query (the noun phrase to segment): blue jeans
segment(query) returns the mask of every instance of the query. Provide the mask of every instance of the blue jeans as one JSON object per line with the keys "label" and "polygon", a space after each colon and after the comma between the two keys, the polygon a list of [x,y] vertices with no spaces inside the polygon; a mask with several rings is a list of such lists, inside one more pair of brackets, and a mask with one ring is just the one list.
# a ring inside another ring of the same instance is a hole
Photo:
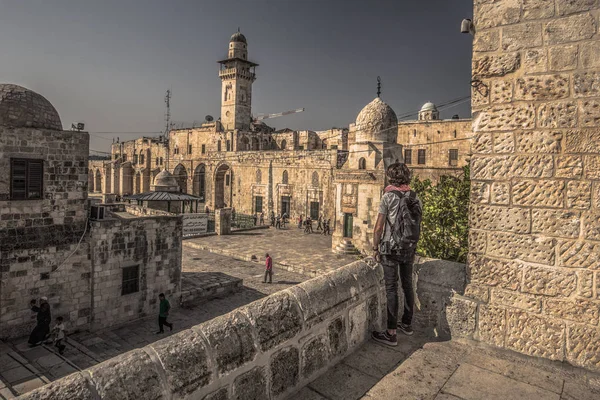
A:
{"label": "blue jeans", "polygon": [[383,268],[387,302],[387,329],[396,329],[398,321],[399,302],[398,293],[398,279],[400,278],[401,283],[404,294],[404,310],[402,318],[402,323],[411,326],[415,299],[414,300],[413,279],[412,274],[413,266],[413,262],[405,262],[400,258],[392,256],[381,255],[381,263]]}

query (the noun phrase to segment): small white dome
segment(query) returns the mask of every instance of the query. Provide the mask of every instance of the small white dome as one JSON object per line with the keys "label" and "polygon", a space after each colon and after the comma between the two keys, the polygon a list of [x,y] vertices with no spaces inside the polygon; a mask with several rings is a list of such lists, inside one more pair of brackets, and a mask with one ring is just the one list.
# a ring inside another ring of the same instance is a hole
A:
{"label": "small white dome", "polygon": [[420,111],[437,111],[437,108],[435,104],[431,102],[426,102],[422,107]]}
{"label": "small white dome", "polygon": [[155,176],[153,186],[153,191],[178,191],[178,183],[176,179],[170,172],[165,169]]}
{"label": "small white dome", "polygon": [[378,142],[396,142],[397,138],[398,122],[397,116],[392,108],[377,96],[374,100],[364,107],[358,115],[356,121],[356,142],[365,142],[369,141]]}

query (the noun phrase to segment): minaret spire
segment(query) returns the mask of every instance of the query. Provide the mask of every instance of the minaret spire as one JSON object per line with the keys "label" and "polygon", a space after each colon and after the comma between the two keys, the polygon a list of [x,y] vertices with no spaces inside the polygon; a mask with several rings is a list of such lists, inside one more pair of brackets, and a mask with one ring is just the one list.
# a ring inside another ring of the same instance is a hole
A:
{"label": "minaret spire", "polygon": [[381,91],[381,79],[379,75],[377,78],[377,97],[380,97]]}

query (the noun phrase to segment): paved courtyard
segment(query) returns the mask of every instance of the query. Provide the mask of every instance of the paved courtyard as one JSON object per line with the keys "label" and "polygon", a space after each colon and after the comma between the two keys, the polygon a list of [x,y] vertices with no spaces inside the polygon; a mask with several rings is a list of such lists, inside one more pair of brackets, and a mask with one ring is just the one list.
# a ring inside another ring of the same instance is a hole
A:
{"label": "paved courtyard", "polygon": [[265,253],[269,253],[272,257],[275,265],[290,271],[301,273],[312,277],[329,272],[357,260],[358,255],[339,255],[331,252],[332,236],[324,236],[318,233],[304,234],[303,229],[299,229],[295,226],[289,226],[285,229],[277,229],[273,228],[239,232],[225,236],[213,236],[184,240],[184,254],[187,248],[201,249],[248,261],[255,259],[260,261],[264,260]]}

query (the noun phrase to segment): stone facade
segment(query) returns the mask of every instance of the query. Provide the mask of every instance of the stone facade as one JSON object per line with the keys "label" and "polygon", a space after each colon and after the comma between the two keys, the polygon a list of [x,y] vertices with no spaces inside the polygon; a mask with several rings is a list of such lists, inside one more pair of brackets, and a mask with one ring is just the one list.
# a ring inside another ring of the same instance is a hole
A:
{"label": "stone facade", "polygon": [[472,188],[479,194],[472,199],[469,265],[470,282],[465,293],[463,318],[478,322],[463,333],[497,346],[536,356],[565,361],[590,369],[600,370],[599,328],[600,296],[597,285],[600,262],[600,225],[598,160],[600,156],[598,145],[598,108],[600,93],[597,89],[598,75],[598,22],[600,7],[596,1],[476,1],[474,21],[476,31],[473,56],[473,130],[476,135],[471,163]]}

